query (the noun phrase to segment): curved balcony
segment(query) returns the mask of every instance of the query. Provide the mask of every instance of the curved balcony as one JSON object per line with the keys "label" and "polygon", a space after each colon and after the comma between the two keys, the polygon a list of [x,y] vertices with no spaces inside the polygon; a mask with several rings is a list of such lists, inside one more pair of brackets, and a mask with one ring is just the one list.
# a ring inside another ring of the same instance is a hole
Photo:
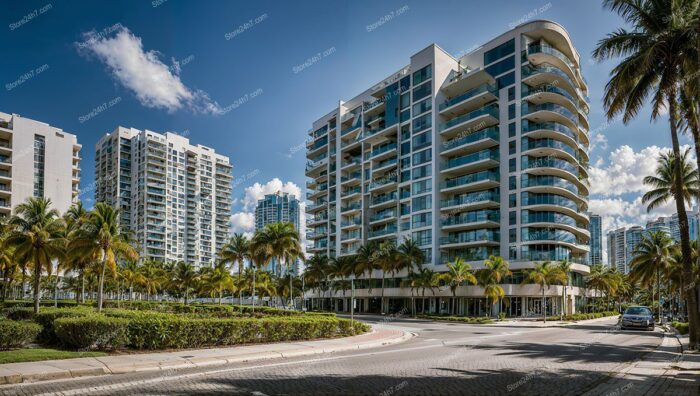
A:
{"label": "curved balcony", "polygon": [[578,249],[576,249],[579,253],[573,253],[572,249],[564,246],[545,243],[546,244],[530,245],[521,246],[519,261],[562,261],[566,260],[573,263],[586,264],[585,253]]}
{"label": "curved balcony", "polygon": [[582,191],[580,185],[558,176],[550,175],[530,175],[524,174],[521,180],[521,187],[530,191],[540,193],[553,193],[563,195],[573,199],[585,202],[587,191]]}
{"label": "curved balcony", "polygon": [[548,138],[540,139],[522,138],[521,143],[521,152],[524,154],[533,154],[536,156],[548,155],[562,157],[577,164],[580,160],[578,145],[573,147],[570,145],[554,139]]}
{"label": "curved balcony", "polygon": [[497,245],[500,241],[500,233],[498,229],[477,229],[479,230],[474,230],[451,233],[447,236],[440,238],[440,246],[445,248],[450,247],[456,247],[474,245]]}
{"label": "curved balcony", "polygon": [[441,164],[441,173],[450,175],[451,174],[461,173],[470,171],[474,171],[496,167],[499,163],[499,153],[497,149],[488,149],[486,150],[449,159]]}
{"label": "curved balcony", "polygon": [[550,242],[554,242],[559,244],[563,244],[578,251],[584,252],[588,251],[588,241],[577,237],[576,235],[571,232],[564,230],[548,228],[524,227],[521,230],[521,241],[528,244],[535,243]]}
{"label": "curved balcony", "polygon": [[398,198],[398,194],[395,190],[393,192],[382,194],[372,198],[370,204],[370,208],[377,209],[386,206],[396,205]]}
{"label": "curved balcony", "polygon": [[561,140],[568,143],[572,146],[579,146],[579,134],[577,130],[574,130],[563,124],[555,122],[534,122],[526,120],[522,120],[522,135],[525,136],[535,138],[549,138]]}
{"label": "curved balcony", "polygon": [[476,209],[490,207],[496,207],[500,206],[500,195],[497,190],[488,190],[486,191],[481,191],[469,193],[444,200],[441,200],[440,205],[440,210],[444,211],[448,210],[453,211],[471,209]]}
{"label": "curved balcony", "polygon": [[580,76],[577,65],[565,54],[561,51],[545,43],[540,43],[538,44],[529,44],[527,50],[527,56],[529,61],[534,64],[548,63],[557,66],[566,72],[570,78],[577,82],[577,88],[586,88],[585,81]]}
{"label": "curved balcony", "polygon": [[554,211],[561,212],[585,222],[589,221],[585,213],[587,209],[587,204],[584,202],[580,202],[570,198],[556,194],[524,192],[521,195],[521,206],[525,209],[533,209],[545,211]]}
{"label": "curved balcony", "polygon": [[570,94],[579,96],[579,100],[583,98],[577,85],[569,75],[559,68],[545,62],[537,66],[531,65],[524,65],[521,69],[523,83],[532,86],[536,86],[544,84],[551,84],[566,89]]}
{"label": "curved balcony", "polygon": [[487,104],[488,103],[498,99],[498,90],[495,84],[490,83],[486,83],[473,88],[472,88],[461,94],[444,101],[444,102],[439,105],[439,111],[441,115],[453,116],[474,110]]}
{"label": "curved balcony", "polygon": [[440,128],[440,133],[447,138],[453,137],[461,133],[467,132],[468,133],[476,129],[480,129],[497,124],[499,120],[499,110],[497,102],[481,108],[451,119],[442,124]]}
{"label": "curved balcony", "polygon": [[453,178],[449,178],[441,183],[441,192],[465,192],[482,190],[492,188],[498,186],[500,181],[499,171],[488,170]]}
{"label": "curved balcony", "polygon": [[580,118],[578,104],[578,99],[573,96],[569,91],[552,84],[544,84],[534,87],[530,87],[526,85],[523,86],[522,95],[522,99],[530,102],[534,104],[552,103],[567,107],[571,112],[577,114]]}
{"label": "curved balcony", "polygon": [[570,216],[556,212],[543,212],[527,210],[523,210],[521,213],[521,224],[535,226],[539,226],[551,228],[560,228],[575,234],[586,238],[590,238],[590,234],[588,230],[588,221],[580,221]]}
{"label": "curved balcony", "polygon": [[578,116],[566,107],[553,103],[544,103],[536,105],[527,102],[523,102],[522,105],[521,113],[523,117],[527,117],[530,120],[537,122],[542,122],[551,121],[563,123],[573,129],[578,128]]}
{"label": "curved balcony", "polygon": [[500,212],[497,210],[480,210],[478,211],[465,212],[454,216],[449,216],[443,219],[441,222],[443,230],[463,230],[488,227],[498,227],[500,220]]}
{"label": "curved balcony", "polygon": [[500,139],[500,132],[498,127],[490,127],[471,133],[457,136],[453,139],[444,142],[440,147],[441,155],[455,155],[470,152],[476,150],[481,150],[492,147],[497,146]]}
{"label": "curved balcony", "polygon": [[441,252],[440,261],[441,264],[446,264],[450,262],[454,262],[458,257],[468,262],[471,261],[482,261],[493,255],[499,255],[499,251],[497,247],[489,246],[477,246],[479,247],[474,247],[459,249],[452,249]]}

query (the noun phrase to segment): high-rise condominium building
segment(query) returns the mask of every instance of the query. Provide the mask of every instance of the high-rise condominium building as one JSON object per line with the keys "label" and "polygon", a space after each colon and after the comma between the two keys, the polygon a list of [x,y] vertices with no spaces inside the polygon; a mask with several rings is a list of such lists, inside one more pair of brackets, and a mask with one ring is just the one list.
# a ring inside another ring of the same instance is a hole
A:
{"label": "high-rise condominium building", "polygon": [[[277,192],[279,193],[265,195],[263,199],[258,200],[255,212],[255,218],[256,230],[263,229],[266,225],[279,222],[288,222],[293,224],[298,233],[300,230],[300,211],[299,200],[293,195],[287,193]],[[282,273],[286,272],[286,268],[278,268],[276,260],[272,259],[266,269],[275,273],[279,272]],[[299,274],[299,260],[292,265],[292,273]]]}
{"label": "high-rise condominium building", "polygon": [[44,197],[50,199],[53,207],[63,215],[78,198],[80,177],[80,153],[81,147],[76,136],[42,122],[22,117],[17,114],[0,113],[0,216],[7,216],[12,213],[12,209],[32,197]]}
{"label": "high-rise condominium building", "polygon": [[609,231],[607,235],[608,255],[608,266],[623,271],[626,263],[626,252],[625,233],[626,229],[624,227],[618,229]]}
{"label": "high-rise condominium building", "polygon": [[[589,137],[587,85],[581,74],[580,58],[566,30],[556,23],[536,20],[508,31],[458,59],[434,44],[411,56],[407,65],[355,97],[343,102],[313,123],[307,145],[308,175],[311,253],[341,256],[356,253],[361,245],[373,242],[414,240],[424,252],[429,267],[439,272],[447,271],[446,263],[462,258],[478,270],[492,254],[507,259],[514,274],[505,288],[509,303],[500,308],[509,315],[519,316],[542,311],[538,288],[520,285],[522,270],[544,260],[568,260],[573,263],[573,284],[578,285],[589,270],[585,260],[589,251],[589,219],[587,214]],[[411,289],[396,287],[408,271],[389,273],[383,307],[376,288],[359,282],[360,310],[385,311],[407,303]],[[487,308],[477,286],[460,286],[457,291],[459,299],[449,299],[450,289],[437,291],[427,310],[447,312],[447,304],[457,304],[458,313],[477,314]],[[568,288],[565,305],[570,312],[584,291],[576,286]],[[562,298],[552,298],[546,312],[556,312],[562,305]],[[546,292],[561,297],[562,287],[552,287]],[[346,297],[340,309],[348,309]],[[344,298],[340,291],[333,298]],[[372,278],[382,277],[378,271]]]}
{"label": "high-rise condominium building", "polygon": [[635,255],[635,252],[637,247],[641,241],[642,235],[646,232],[645,229],[640,226],[633,226],[625,231],[625,258],[624,263],[620,263],[617,267],[619,272],[626,274],[630,272],[630,264]]}
{"label": "high-rise condominium building", "polygon": [[199,266],[212,264],[221,248],[229,238],[229,220],[231,212],[232,168],[228,157],[218,154],[211,148],[200,145],[192,145],[187,138],[173,133],[162,134],[146,130],[120,127],[101,138],[96,145],[95,167],[96,181],[96,202],[105,202],[120,209],[122,225],[132,230],[145,258],[167,261],[185,261]]}
{"label": "high-rise condominium building", "polygon": [[596,214],[589,214],[590,222],[589,226],[590,238],[590,242],[589,265],[599,265],[603,263],[602,254],[602,225],[601,216]]}

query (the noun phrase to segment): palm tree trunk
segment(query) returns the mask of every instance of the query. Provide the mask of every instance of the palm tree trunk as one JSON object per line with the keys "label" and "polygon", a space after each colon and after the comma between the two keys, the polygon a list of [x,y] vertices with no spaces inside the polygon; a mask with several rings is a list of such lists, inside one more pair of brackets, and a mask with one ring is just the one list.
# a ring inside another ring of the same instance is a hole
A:
{"label": "palm tree trunk", "polygon": [[103,296],[104,280],[106,269],[106,263],[107,257],[104,251],[102,251],[102,266],[98,289],[98,312],[102,312],[103,302]]}
{"label": "palm tree trunk", "polygon": [[382,284],[381,303],[381,307],[380,312],[381,314],[385,314],[384,304],[385,288],[385,277],[384,270],[382,270]]}
{"label": "palm tree trunk", "polygon": [[26,295],[26,263],[22,268],[22,294],[21,299],[24,299]]}
{"label": "palm tree trunk", "polygon": [[[683,259],[683,268],[684,276],[688,279],[693,279],[693,273],[687,214],[685,208],[684,196],[679,195],[675,197],[681,240],[681,252]],[[674,157],[677,159],[674,163],[674,176],[675,174],[674,187],[675,191],[682,191],[682,185],[683,181],[682,176],[681,164],[679,160],[681,157],[680,148],[678,139],[676,118],[677,114],[677,91],[674,85],[670,90],[667,99],[669,106],[669,116],[673,150]],[[700,313],[698,310],[698,304],[697,295],[694,288],[690,288],[686,293],[688,303],[689,323],[690,327],[689,338],[689,349],[693,350],[698,348],[698,341],[700,321]]]}
{"label": "palm tree trunk", "polygon": [[238,280],[239,290],[239,303],[240,311],[242,314],[243,310],[242,297],[242,292],[243,288],[241,282],[242,275],[243,261],[239,262]]}
{"label": "palm tree trunk", "polygon": [[289,297],[290,307],[291,305],[294,310],[295,308],[293,305],[293,280],[291,272],[291,267],[288,266],[288,271],[290,278],[290,289],[289,293],[290,293]]}
{"label": "palm tree trunk", "polygon": [[661,303],[660,278],[659,269],[657,266],[656,273],[657,293],[658,309],[658,313],[659,325],[663,324],[662,323],[662,314]]}
{"label": "palm tree trunk", "polygon": [[252,287],[252,311],[254,314],[255,304],[255,284],[256,270],[255,266],[253,266],[253,270]]}
{"label": "palm tree trunk", "polygon": [[544,286],[542,289],[542,308],[543,318],[543,322],[546,323],[546,300]]}
{"label": "palm tree trunk", "polygon": [[39,312],[40,295],[41,291],[40,290],[41,268],[41,263],[38,257],[34,257],[36,261],[34,271],[35,271],[34,284],[34,288],[33,292],[34,296],[34,314]]}

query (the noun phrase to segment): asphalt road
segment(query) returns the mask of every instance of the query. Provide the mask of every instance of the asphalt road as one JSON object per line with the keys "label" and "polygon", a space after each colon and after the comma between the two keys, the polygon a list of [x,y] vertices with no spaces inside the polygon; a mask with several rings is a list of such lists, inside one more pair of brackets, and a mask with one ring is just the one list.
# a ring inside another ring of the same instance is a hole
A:
{"label": "asphalt road", "polygon": [[569,395],[594,394],[608,378],[608,372],[617,372],[659,345],[663,336],[660,331],[620,331],[616,326],[616,318],[601,322],[556,328],[480,325],[415,321],[408,319],[386,320],[381,318],[363,317],[366,321],[411,331],[417,336],[401,344],[374,349],[316,356],[153,373],[139,373],[57,381],[0,388],[2,394],[129,395],[189,395],[193,394],[240,395],[449,395]]}

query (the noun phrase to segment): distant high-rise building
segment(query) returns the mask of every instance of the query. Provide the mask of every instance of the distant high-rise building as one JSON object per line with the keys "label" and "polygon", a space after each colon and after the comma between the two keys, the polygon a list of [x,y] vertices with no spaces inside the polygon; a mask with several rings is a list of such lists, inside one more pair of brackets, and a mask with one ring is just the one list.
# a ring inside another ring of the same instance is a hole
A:
{"label": "distant high-rise building", "polygon": [[[670,217],[661,217],[650,221],[646,223],[646,231],[651,232],[657,231],[661,231],[666,232],[669,236],[673,236],[673,232],[671,228],[671,222]],[[678,224],[676,220],[676,228]]]}
{"label": "distant high-rise building", "polygon": [[63,215],[78,198],[80,178],[80,153],[81,147],[76,136],[42,122],[22,117],[17,114],[0,113],[0,217],[9,216],[15,207],[31,197],[44,197],[50,199],[53,207]]}
{"label": "distant high-rise building", "polygon": [[700,207],[696,206],[693,210],[688,213],[689,225],[689,235],[691,241],[695,240],[696,241],[700,239]]}
{"label": "distant high-rise building", "polygon": [[[263,229],[266,225],[279,222],[288,222],[293,224],[298,233],[300,230],[300,213],[299,200],[293,195],[287,193],[277,192],[279,193],[265,195],[264,198],[258,201],[255,211],[255,218],[256,230]],[[276,260],[272,259],[267,270],[277,273],[284,273],[287,268],[278,268]],[[292,273],[299,275],[299,261],[297,260],[292,267]]]}
{"label": "distant high-rise building", "polygon": [[120,209],[122,225],[133,231],[143,257],[163,261],[184,261],[200,266],[213,264],[218,253],[229,237],[232,184],[232,168],[228,157],[216,153],[214,149],[200,145],[192,145],[187,138],[173,133],[162,134],[146,130],[118,127],[115,131],[102,137],[97,143],[95,161],[96,202],[105,202]]}
{"label": "distant high-rise building", "polygon": [[597,265],[602,263],[602,223],[600,215],[590,213],[589,216],[590,219],[589,230],[591,236],[590,239],[590,248],[589,265]]}
{"label": "distant high-rise building", "polygon": [[630,263],[634,257],[634,253],[636,249],[642,238],[642,236],[645,232],[645,229],[640,226],[635,226],[625,231],[625,257],[624,266],[618,265],[617,267],[620,272],[625,274],[629,273],[630,267]]}
{"label": "distant high-rise building", "polygon": [[619,272],[624,272],[626,258],[625,227],[614,230],[608,232],[608,262],[610,267],[617,268]]}

